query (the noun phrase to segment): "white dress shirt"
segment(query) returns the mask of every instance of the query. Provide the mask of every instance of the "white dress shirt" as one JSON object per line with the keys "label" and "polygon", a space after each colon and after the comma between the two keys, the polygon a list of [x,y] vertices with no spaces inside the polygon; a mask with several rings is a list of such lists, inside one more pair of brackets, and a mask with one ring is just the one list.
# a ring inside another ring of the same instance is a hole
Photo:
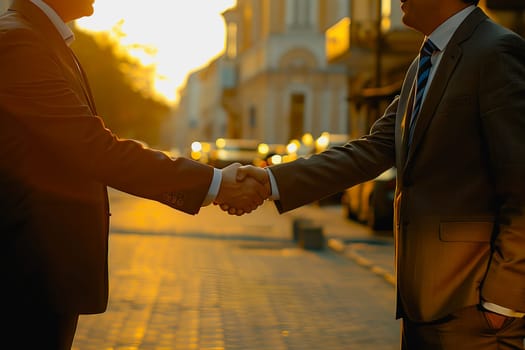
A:
{"label": "white dress shirt", "polygon": [[54,25],[66,43],[69,45],[75,40],[74,34],[70,28],[63,21],[60,17],[48,4],[41,0],[31,0],[31,2],[41,9],[44,12]]}

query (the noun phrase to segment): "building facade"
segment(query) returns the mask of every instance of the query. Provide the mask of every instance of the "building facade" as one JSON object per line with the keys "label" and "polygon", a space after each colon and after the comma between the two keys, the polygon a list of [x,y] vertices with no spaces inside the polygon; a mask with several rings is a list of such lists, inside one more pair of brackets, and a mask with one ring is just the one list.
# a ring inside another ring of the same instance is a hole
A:
{"label": "building facade", "polygon": [[0,14],[6,11],[8,7],[11,2],[11,0],[0,0]]}
{"label": "building facade", "polygon": [[[188,83],[181,91],[181,99],[175,114],[178,132],[177,141],[187,146],[194,139],[212,141],[219,137],[240,138],[253,138],[269,143],[286,143],[308,132],[316,137],[325,132],[349,135],[350,140],[366,134],[375,120],[380,117],[386,106],[399,91],[405,72],[417,54],[424,36],[401,23],[403,14],[398,0],[238,0],[236,5],[223,13],[226,31],[225,52],[206,67],[190,76]],[[495,10],[487,5],[487,0],[481,0],[480,5],[495,20],[523,34],[524,5]],[[496,4],[503,2],[521,4],[521,0],[498,0]]]}
{"label": "building facade", "polygon": [[[398,0],[348,0],[349,4],[344,28],[338,28],[342,23],[337,23],[328,29],[327,34],[328,40],[333,33],[334,47],[326,52],[329,63],[346,64],[348,73],[348,104],[350,119],[350,137],[354,138],[367,134],[374,122],[378,119],[400,89],[406,70],[418,52],[424,37],[419,33],[405,26],[402,21],[403,14]],[[494,20],[523,35],[524,31],[525,0],[481,0],[479,4]]]}
{"label": "building facade", "polygon": [[350,138],[356,138],[368,133],[373,122],[379,118],[388,104],[400,89],[405,72],[417,53],[423,39],[422,35],[405,26],[402,21],[402,11],[398,0],[350,0],[345,24],[337,23],[328,29],[327,36],[334,44],[332,50],[327,50],[327,58],[330,63],[346,65],[348,74],[348,105],[350,116]]}
{"label": "building facade", "polygon": [[[346,100],[347,96],[346,69],[344,65],[328,64],[325,53],[325,32],[328,27],[343,17],[348,11],[348,0],[238,0],[236,6],[223,13],[226,30],[226,43],[225,52],[207,67],[195,73],[201,86],[199,101],[198,125],[194,125],[202,134],[201,139],[212,140],[219,137],[256,139],[268,143],[286,143],[307,133],[318,136],[323,132],[348,133],[349,118]],[[184,100],[193,100],[187,85],[181,92],[181,97],[175,118],[188,121],[190,114],[186,109]]]}

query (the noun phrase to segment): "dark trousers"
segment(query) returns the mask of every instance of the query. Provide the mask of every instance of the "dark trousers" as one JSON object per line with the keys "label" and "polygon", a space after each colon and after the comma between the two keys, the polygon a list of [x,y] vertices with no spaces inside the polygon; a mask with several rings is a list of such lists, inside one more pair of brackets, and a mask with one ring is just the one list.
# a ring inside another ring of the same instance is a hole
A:
{"label": "dark trousers", "polygon": [[508,318],[500,329],[493,329],[482,311],[476,306],[471,306],[458,311],[443,320],[427,323],[417,323],[404,319],[402,323],[402,350],[515,350],[525,350],[525,319],[519,318]]}
{"label": "dark trousers", "polygon": [[23,350],[33,350],[37,349],[48,350],[70,350],[73,342],[78,320],[78,314],[59,314],[51,310],[40,307],[29,309],[23,306],[18,307],[11,305],[8,312],[4,314],[5,318],[0,331],[2,342],[6,344],[12,344],[12,349]]}

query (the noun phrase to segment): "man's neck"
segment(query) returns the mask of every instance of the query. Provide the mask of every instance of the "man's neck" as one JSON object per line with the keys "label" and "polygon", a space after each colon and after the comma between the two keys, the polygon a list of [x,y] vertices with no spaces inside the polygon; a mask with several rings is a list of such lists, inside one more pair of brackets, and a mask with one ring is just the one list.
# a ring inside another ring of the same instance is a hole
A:
{"label": "man's neck", "polygon": [[57,29],[62,37],[69,46],[74,40],[74,34],[71,30],[65,23],[63,20],[50,5],[46,2],[42,0],[30,0],[32,3],[42,10],[51,21]]}
{"label": "man's neck", "polygon": [[461,11],[468,7],[472,5],[472,4],[463,3],[459,2],[455,2],[454,4],[444,4],[440,11],[434,15],[435,21],[422,31],[425,36],[429,36],[433,32],[441,25],[447,21],[450,18]]}

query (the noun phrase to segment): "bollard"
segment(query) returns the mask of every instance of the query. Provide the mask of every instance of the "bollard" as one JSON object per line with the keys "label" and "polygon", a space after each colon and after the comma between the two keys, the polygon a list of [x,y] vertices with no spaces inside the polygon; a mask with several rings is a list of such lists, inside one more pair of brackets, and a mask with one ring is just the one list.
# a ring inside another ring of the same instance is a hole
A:
{"label": "bollard", "polygon": [[311,225],[313,224],[312,220],[304,218],[297,218],[293,220],[292,225],[293,241],[297,242],[299,239],[299,233],[302,226],[307,225]]}
{"label": "bollard", "polygon": [[300,247],[307,250],[323,250],[325,247],[325,239],[322,227],[323,226],[311,224],[307,224],[305,225],[301,225],[299,228],[298,242]]}

